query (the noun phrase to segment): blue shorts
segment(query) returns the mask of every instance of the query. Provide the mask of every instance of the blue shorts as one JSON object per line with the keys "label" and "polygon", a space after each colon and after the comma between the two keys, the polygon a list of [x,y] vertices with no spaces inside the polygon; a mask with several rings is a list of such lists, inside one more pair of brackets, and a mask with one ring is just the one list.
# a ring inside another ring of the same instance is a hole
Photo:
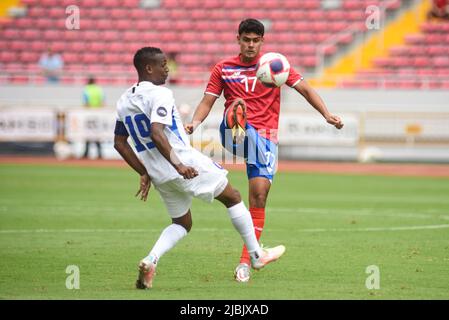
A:
{"label": "blue shorts", "polygon": [[278,145],[266,138],[261,136],[254,127],[247,123],[246,126],[246,134],[244,142],[240,144],[234,144],[233,142],[231,130],[226,127],[226,126],[223,120],[220,127],[221,142],[224,148],[235,155],[244,157],[246,163],[248,180],[255,177],[264,177],[268,179],[272,182],[276,169],[278,149]]}

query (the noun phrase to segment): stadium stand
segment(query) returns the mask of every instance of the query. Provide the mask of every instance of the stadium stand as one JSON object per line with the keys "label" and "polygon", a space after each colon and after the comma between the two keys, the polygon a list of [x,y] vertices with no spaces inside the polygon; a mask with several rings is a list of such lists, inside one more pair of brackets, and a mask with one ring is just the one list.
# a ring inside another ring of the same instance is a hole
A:
{"label": "stadium stand", "polygon": [[374,68],[359,71],[354,80],[341,82],[340,87],[363,88],[379,88],[426,89],[449,89],[449,22],[439,21],[424,22],[420,27],[420,33],[407,35],[405,38],[405,44],[391,48],[387,57],[374,59]]}
{"label": "stadium stand", "polygon": [[[238,0],[161,0],[158,8],[142,8],[139,0],[81,0],[76,2],[80,10],[80,30],[66,30],[66,7],[73,4],[73,0],[22,0],[21,4],[27,8],[26,16],[1,21],[0,46],[9,50],[2,50],[0,57],[0,81],[4,83],[43,83],[46,79],[39,74],[37,62],[41,53],[50,47],[62,54],[65,63],[64,74],[61,78],[62,83],[82,83],[87,73],[96,77],[99,84],[122,84],[135,80],[134,71],[131,66],[132,55],[139,47],[149,45],[162,47],[166,52],[177,52],[179,85],[201,85],[207,80],[210,68],[222,58],[237,53],[235,40],[236,28],[241,20],[250,16],[266,22],[267,28],[265,51],[278,51],[284,53],[293,65],[303,72],[313,72],[317,66],[317,49],[319,45],[336,34],[343,32],[350,26],[365,30],[366,6],[383,4],[382,0],[342,0],[340,8],[323,8],[321,0],[273,0],[269,1],[251,0],[242,2]],[[423,34],[409,36],[407,45],[392,49],[390,56],[376,61],[376,69],[359,71],[354,80],[340,83],[343,87],[376,87],[385,75],[410,73],[427,76],[433,68],[438,68],[438,75],[447,76],[449,65],[447,52],[448,48],[447,24],[430,23],[423,26]],[[329,58],[337,54],[341,47],[347,47],[354,43],[354,36],[349,33],[324,49],[324,55]],[[394,86],[415,88],[423,84],[417,79],[412,82],[389,82],[381,84],[387,87]],[[388,11],[401,10],[405,0],[389,1]],[[445,88],[449,85],[446,80],[426,82],[430,87]]]}

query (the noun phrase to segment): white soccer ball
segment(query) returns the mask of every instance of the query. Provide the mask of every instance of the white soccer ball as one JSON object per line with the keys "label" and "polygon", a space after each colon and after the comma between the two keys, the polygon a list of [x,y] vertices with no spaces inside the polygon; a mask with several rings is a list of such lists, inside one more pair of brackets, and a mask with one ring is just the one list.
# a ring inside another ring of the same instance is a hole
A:
{"label": "white soccer ball", "polygon": [[289,76],[290,68],[290,64],[286,57],[279,53],[270,52],[265,54],[260,58],[258,63],[256,67],[256,75],[258,80],[262,82],[265,86],[270,87],[279,87],[283,85],[287,80]]}

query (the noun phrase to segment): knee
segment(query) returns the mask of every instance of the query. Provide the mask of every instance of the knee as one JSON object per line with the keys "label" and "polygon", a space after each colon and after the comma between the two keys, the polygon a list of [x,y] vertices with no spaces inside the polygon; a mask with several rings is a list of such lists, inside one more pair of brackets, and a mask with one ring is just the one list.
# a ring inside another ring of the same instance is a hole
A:
{"label": "knee", "polygon": [[240,193],[238,190],[233,188],[231,192],[230,191],[225,200],[226,201],[221,201],[227,206],[225,207],[229,208],[240,203],[242,201]]}
{"label": "knee", "polygon": [[259,208],[264,208],[266,204],[267,194],[263,192],[258,192],[252,195],[251,196],[252,201],[251,201],[253,205],[252,206]]}
{"label": "knee", "polygon": [[177,222],[177,224],[181,225],[187,232],[188,233],[189,233],[192,227],[192,222],[191,220],[189,221],[184,221],[181,223]]}
{"label": "knee", "polygon": [[192,227],[192,220],[191,220],[187,223],[185,224],[187,225],[182,226],[186,229],[187,233],[189,233]]}
{"label": "knee", "polygon": [[184,216],[180,218],[176,218],[172,219],[172,223],[175,224],[177,224],[183,227],[187,232],[187,233],[190,232],[190,231],[192,227],[192,220],[190,216]]}
{"label": "knee", "polygon": [[240,192],[236,189],[233,189],[232,196],[230,200],[234,205],[240,203],[242,201]]}

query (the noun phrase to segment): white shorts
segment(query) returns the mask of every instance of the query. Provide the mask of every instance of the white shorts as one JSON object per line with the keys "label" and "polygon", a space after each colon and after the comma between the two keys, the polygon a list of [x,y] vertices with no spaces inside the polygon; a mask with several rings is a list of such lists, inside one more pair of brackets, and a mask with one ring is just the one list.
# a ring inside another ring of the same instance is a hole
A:
{"label": "white shorts", "polygon": [[192,179],[185,179],[181,177],[155,186],[164,202],[171,218],[178,218],[184,215],[190,209],[193,196],[207,202],[211,202],[219,195],[223,192],[227,185],[228,181],[226,176],[228,172],[210,159],[202,164],[200,168],[194,167],[198,172],[198,176]]}

